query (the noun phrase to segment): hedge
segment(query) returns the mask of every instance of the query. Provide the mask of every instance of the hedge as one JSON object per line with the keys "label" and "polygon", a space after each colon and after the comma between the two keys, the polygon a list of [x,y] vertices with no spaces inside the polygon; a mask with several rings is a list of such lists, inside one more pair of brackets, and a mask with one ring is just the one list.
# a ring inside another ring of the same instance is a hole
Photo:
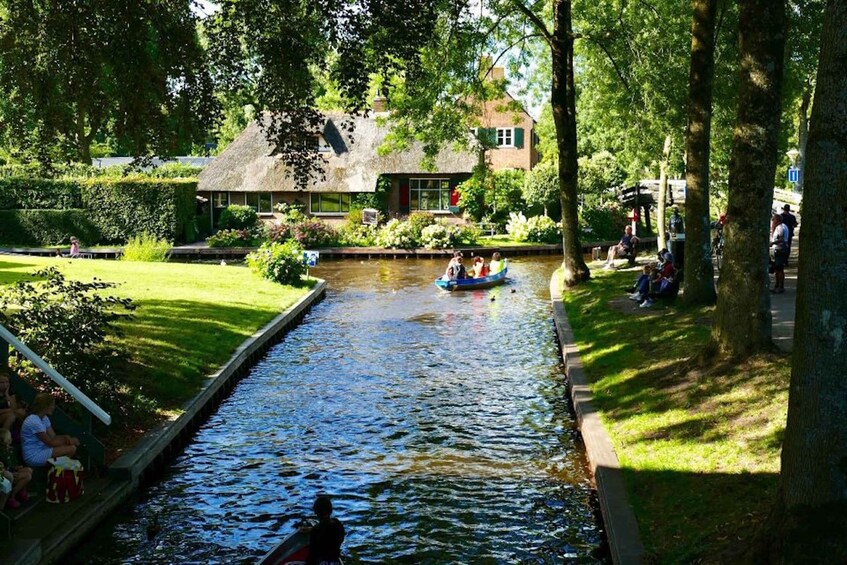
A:
{"label": "hedge", "polygon": [[68,245],[71,235],[78,237],[84,246],[98,243],[101,239],[101,235],[96,225],[91,221],[89,210],[75,209],[67,210],[0,210],[0,241],[7,245],[38,246]]}
{"label": "hedge", "polygon": [[0,210],[25,209],[64,209],[83,208],[80,182],[73,180],[35,179],[29,178],[15,177],[13,178],[0,178]]}
{"label": "hedge", "polygon": [[102,243],[123,243],[134,235],[145,233],[170,241],[194,241],[196,234],[195,221],[197,180],[179,179],[155,179],[131,177],[124,179],[90,179],[82,182],[82,193],[83,207],[87,209],[92,220],[102,235]]}

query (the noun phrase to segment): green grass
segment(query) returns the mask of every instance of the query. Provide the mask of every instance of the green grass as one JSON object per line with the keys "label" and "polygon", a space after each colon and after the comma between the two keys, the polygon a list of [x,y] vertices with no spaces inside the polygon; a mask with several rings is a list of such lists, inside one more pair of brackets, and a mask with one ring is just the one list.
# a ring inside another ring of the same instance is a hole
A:
{"label": "green grass", "polygon": [[511,239],[509,235],[505,234],[497,234],[499,235],[487,236],[481,236],[477,242],[477,245],[484,247],[518,246],[531,246],[538,245],[537,243],[527,242],[521,242]]}
{"label": "green grass", "polygon": [[625,287],[634,283],[639,269],[605,273],[595,266],[592,280],[564,294],[565,305],[596,403],[619,457],[646,547],[659,563],[677,563],[711,559],[734,544],[744,544],[767,513],[776,488],[781,442],[785,424],[790,363],[786,357],[775,355],[760,356],[740,363],[710,359],[704,354],[714,308],[686,308],[678,304],[656,304],[652,310],[640,309],[626,298]]}
{"label": "green grass", "polygon": [[52,265],[60,269],[68,278],[89,281],[95,277],[104,281],[118,283],[117,287],[103,291],[118,296],[132,298],[138,307],[132,319],[120,322],[124,335],[117,340],[128,351],[131,360],[125,374],[127,384],[140,387],[145,395],[156,400],[164,413],[178,412],[181,405],[198,391],[206,376],[227,360],[243,341],[306,293],[308,289],[282,286],[260,278],[242,266],[232,266],[166,263],[139,263],[97,260],[43,258],[9,255],[0,257],[0,287],[23,279],[36,270]]}

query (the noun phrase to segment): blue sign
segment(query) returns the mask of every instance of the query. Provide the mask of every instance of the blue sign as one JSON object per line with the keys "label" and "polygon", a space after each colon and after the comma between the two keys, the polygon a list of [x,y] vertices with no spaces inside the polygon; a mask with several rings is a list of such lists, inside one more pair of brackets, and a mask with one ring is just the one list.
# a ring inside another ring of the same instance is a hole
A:
{"label": "blue sign", "polygon": [[304,264],[311,268],[315,267],[317,265],[319,257],[319,251],[304,251],[303,256]]}
{"label": "blue sign", "polygon": [[800,170],[795,167],[790,167],[788,170],[788,181],[794,183],[798,183],[800,178]]}

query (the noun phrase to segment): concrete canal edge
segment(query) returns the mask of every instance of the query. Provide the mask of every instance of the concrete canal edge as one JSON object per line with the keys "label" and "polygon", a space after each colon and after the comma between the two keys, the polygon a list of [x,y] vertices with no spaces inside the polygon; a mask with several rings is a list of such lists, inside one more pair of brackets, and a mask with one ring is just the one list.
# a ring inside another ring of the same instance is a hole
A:
{"label": "concrete canal edge", "polygon": [[219,403],[262,355],[288,331],[298,325],[311,308],[325,296],[327,283],[319,279],[314,288],[286,311],[280,314],[240,345],[225,364],[209,376],[202,390],[184,405],[184,412],[176,419],[165,423],[147,433],[142,439],[108,468],[108,484],[95,495],[93,500],[71,523],[67,523],[42,539],[38,547],[26,552],[17,563],[55,563],[93,532],[99,524],[144,485],[146,480],[154,476],[179,452],[196,429],[204,422]]}
{"label": "concrete canal edge", "polygon": [[567,316],[562,298],[562,291],[554,273],[550,286],[554,322],[569,383],[568,387],[579,427],[584,442],[589,463],[594,479],[613,563],[624,565],[645,563],[646,553],[641,539],[637,521],[629,501],[620,464],[611,440],[593,404],[591,388],[585,373]]}

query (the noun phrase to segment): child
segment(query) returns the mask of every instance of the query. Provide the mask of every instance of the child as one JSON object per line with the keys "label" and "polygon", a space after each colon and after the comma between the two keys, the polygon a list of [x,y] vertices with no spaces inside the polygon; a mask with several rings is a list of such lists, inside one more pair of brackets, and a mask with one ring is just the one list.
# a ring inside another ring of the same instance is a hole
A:
{"label": "child", "polygon": [[10,383],[10,376],[8,369],[0,368],[0,427],[7,430],[11,430],[16,420],[22,421],[26,416],[26,410],[22,407],[18,405],[15,395],[11,392]]}
{"label": "child", "polygon": [[316,498],[313,508],[319,523],[311,529],[309,551],[307,565],[329,564],[336,565],[340,563],[341,546],[346,534],[344,527],[338,519],[331,517],[333,509],[331,501],[327,496],[323,495]]}
{"label": "child", "polygon": [[0,463],[4,468],[3,476],[10,481],[11,489],[8,497],[5,501],[5,508],[14,509],[19,507],[21,503],[26,502],[29,498],[26,487],[32,478],[32,469],[19,465],[12,446],[12,440],[11,433],[4,429],[0,431]]}
{"label": "child", "polygon": [[484,259],[480,256],[478,256],[474,259],[473,272],[472,278],[482,278],[488,275],[488,270],[485,265]]}
{"label": "child", "polygon": [[74,235],[70,239],[71,244],[69,253],[69,257],[74,258],[79,257],[80,253],[80,248],[79,241]]}
{"label": "child", "polygon": [[650,265],[644,265],[642,272],[635,285],[635,292],[629,296],[630,300],[638,301],[640,303],[649,299],[650,282],[653,269]]}

